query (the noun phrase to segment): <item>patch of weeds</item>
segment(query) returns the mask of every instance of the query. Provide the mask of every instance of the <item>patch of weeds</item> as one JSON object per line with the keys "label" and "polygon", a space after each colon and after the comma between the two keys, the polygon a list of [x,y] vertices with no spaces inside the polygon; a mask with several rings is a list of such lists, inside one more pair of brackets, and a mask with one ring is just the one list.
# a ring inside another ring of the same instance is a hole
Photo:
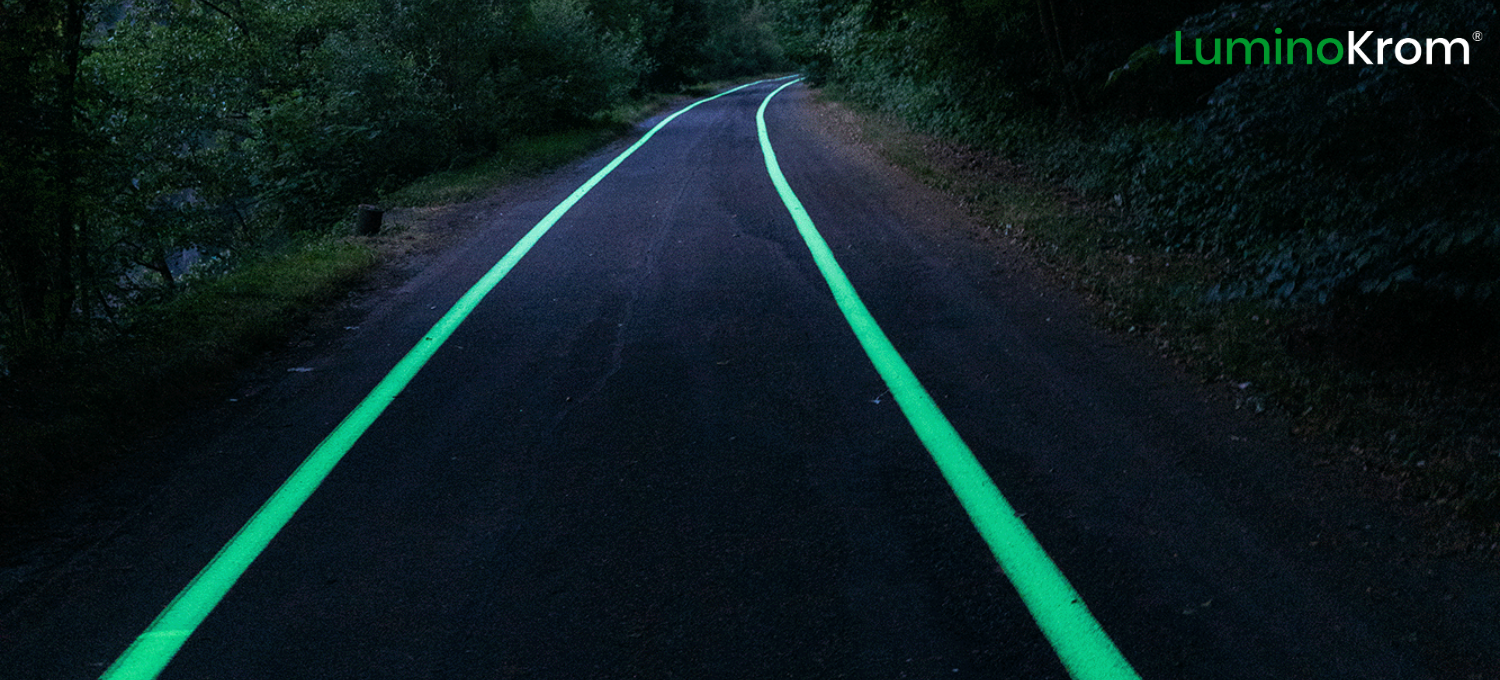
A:
{"label": "patch of weeds", "polygon": [[603,146],[617,138],[623,132],[618,124],[601,124],[597,126],[521,137],[505,145],[494,155],[466,167],[430,174],[384,197],[382,203],[391,207],[422,207],[465,202],[484,197],[498,186],[559,167]]}
{"label": "patch of weeds", "polygon": [[377,262],[370,246],[353,240],[320,239],[293,247],[285,253],[252,262],[223,277],[202,284],[165,303],[139,310],[131,324],[130,356],[152,356],[151,370],[170,376],[173,383],[187,376],[177,367],[196,367],[211,362],[234,362],[285,335],[290,321],[301,319],[363,278]]}

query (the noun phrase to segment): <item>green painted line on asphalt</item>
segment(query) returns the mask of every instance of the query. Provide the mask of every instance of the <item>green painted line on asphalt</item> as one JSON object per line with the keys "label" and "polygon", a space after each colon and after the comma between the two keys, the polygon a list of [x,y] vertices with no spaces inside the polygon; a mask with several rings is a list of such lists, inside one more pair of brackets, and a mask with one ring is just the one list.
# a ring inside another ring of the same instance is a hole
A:
{"label": "green painted line on asphalt", "polygon": [[757,113],[757,130],[768,173],[850,326],[888,388],[1016,590],[1071,676],[1076,680],[1136,680],[1140,677],[1106,634],[1079,595],[1019,517],[868,311],[781,171],[767,131],[764,114],[772,98],[798,80],[789,81],[766,96]]}
{"label": "green painted line on asphalt", "polygon": [[701,104],[768,80],[743,85],[695,102],[662,120],[549,212],[448,310],[412,349],[338,425],[275,492],[103,674],[102,680],[149,680],[157,677],[222,598],[319,486],[349,450],[476,307],[568,210],[626,159],[674,119]]}

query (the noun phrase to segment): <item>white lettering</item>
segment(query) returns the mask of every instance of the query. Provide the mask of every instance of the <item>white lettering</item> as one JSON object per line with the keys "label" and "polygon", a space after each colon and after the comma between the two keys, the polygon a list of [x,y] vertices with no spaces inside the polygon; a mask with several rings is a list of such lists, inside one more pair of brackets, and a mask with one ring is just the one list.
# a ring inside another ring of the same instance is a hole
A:
{"label": "white lettering", "polygon": [[1367,55],[1363,53],[1361,47],[1364,42],[1374,31],[1367,31],[1360,37],[1358,41],[1355,41],[1353,31],[1348,31],[1348,38],[1349,45],[1348,52],[1348,64],[1353,65],[1356,53],[1367,66],[1372,64]]}
{"label": "white lettering", "polygon": [[1441,44],[1445,51],[1445,55],[1444,64],[1452,64],[1452,47],[1456,44],[1463,46],[1463,64],[1469,64],[1469,42],[1463,39],[1427,39],[1427,64],[1432,64],[1432,55],[1435,50],[1435,44]]}
{"label": "white lettering", "polygon": [[[1403,64],[1408,65],[1414,64],[1421,60],[1422,56],[1422,48],[1420,42],[1414,39],[1408,38],[1404,38],[1397,43],[1394,52],[1396,59]],[[1415,49],[1410,61],[1402,56],[1402,48],[1409,44]]]}
{"label": "white lettering", "polygon": [[1377,39],[1377,44],[1376,64],[1384,64],[1384,51],[1385,47],[1393,43],[1395,39]]}

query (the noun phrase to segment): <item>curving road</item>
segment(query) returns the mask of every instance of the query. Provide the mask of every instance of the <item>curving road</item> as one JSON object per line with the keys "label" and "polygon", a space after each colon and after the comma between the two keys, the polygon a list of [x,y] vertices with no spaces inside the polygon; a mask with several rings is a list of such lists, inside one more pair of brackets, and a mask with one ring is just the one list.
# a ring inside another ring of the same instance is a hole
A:
{"label": "curving road", "polygon": [[[756,109],[781,82],[759,83],[703,103],[666,124],[571,207],[461,323],[192,633],[160,678],[1068,678],[1068,674],[846,322],[769,176],[756,130]],[[980,248],[945,227],[963,217],[826,130],[800,83],[780,92],[764,111],[781,169],[871,314],[1135,670],[1144,678],[1428,678],[1465,666],[1409,638],[1400,613],[1358,596],[1343,554],[1308,547],[1341,516],[1316,501],[1320,490],[1286,486],[1294,448],[1270,422],[1245,419],[1202,394],[1147,348],[1094,329],[1084,307],[1012,258]],[[445,312],[551,210],[625,148],[618,145],[484,214],[483,228],[391,294],[264,389],[220,409],[223,427],[186,446],[191,464],[162,475],[107,532],[0,603],[0,678],[97,678]]]}

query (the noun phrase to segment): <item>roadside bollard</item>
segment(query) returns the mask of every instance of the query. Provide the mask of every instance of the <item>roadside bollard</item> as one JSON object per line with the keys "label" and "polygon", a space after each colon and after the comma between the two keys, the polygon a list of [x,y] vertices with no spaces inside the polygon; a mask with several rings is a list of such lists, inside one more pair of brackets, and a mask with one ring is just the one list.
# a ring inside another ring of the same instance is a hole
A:
{"label": "roadside bollard", "polygon": [[383,211],[378,206],[365,204],[367,205],[360,205],[357,220],[357,230],[360,235],[370,236],[378,233],[381,227],[383,215]]}

